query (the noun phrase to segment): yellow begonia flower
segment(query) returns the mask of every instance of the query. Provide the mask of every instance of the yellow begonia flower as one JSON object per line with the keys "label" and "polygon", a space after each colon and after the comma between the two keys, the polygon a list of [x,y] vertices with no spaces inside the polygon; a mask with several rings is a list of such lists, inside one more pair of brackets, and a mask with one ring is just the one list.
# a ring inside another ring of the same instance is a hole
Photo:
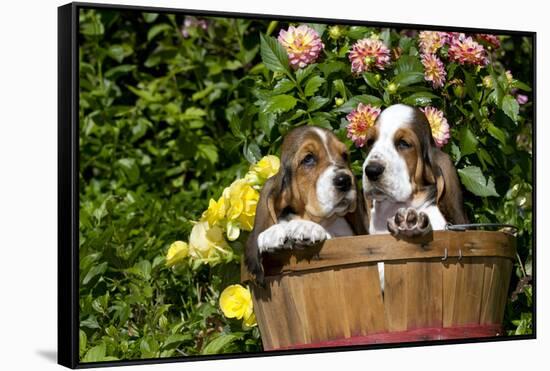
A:
{"label": "yellow begonia flower", "polygon": [[188,256],[189,250],[188,244],[182,241],[176,241],[171,244],[167,252],[166,259],[166,266],[172,266],[176,264]]}
{"label": "yellow begonia flower", "polygon": [[225,317],[229,318],[244,319],[248,319],[250,321],[253,314],[253,305],[251,293],[248,289],[238,284],[227,286],[220,295],[219,304],[221,309]]}
{"label": "yellow begonia flower", "polygon": [[224,197],[221,197],[217,202],[213,199],[210,199],[208,209],[202,214],[202,219],[208,221],[209,226],[213,226],[217,224],[225,218],[226,210],[226,202]]}
{"label": "yellow begonia flower", "polygon": [[244,319],[243,323],[245,328],[251,328],[257,326],[256,316],[255,315],[253,311],[251,314],[251,315],[245,318]]}
{"label": "yellow begonia flower", "polygon": [[215,264],[221,261],[222,257],[231,254],[231,249],[227,242],[224,238],[222,229],[218,226],[209,226],[208,221],[199,221],[193,226],[189,240],[189,253],[192,258],[210,264]]}
{"label": "yellow begonia flower", "polygon": [[238,238],[239,234],[234,228],[239,228],[248,231],[252,231],[256,209],[259,198],[259,192],[254,189],[245,179],[238,179],[232,183],[230,187],[226,188],[223,193],[222,197],[226,199],[227,207],[226,217],[228,222],[226,226],[228,234],[228,239],[233,240]]}
{"label": "yellow begonia flower", "polygon": [[255,164],[251,166],[249,171],[244,178],[252,185],[262,186],[265,182],[268,179],[279,171],[280,165],[280,160],[277,156],[269,155],[264,157],[259,161]]}

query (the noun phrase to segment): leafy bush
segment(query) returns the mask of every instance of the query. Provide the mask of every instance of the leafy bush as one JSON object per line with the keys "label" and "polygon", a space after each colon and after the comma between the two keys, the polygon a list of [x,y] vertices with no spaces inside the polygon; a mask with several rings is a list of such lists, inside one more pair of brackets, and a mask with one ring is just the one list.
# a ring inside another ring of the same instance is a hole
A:
{"label": "leafy bush", "polygon": [[[518,257],[512,286],[519,284],[508,303],[505,324],[509,334],[531,333],[532,299],[530,281],[532,255],[532,103],[519,104],[518,89],[529,98],[530,87],[521,81],[532,80],[532,46],[530,38],[499,36],[501,46],[489,52],[490,63],[484,67],[452,61],[446,45],[438,51],[446,72],[446,82],[440,89],[425,80],[416,31],[353,26],[310,25],[320,36],[325,47],[317,60],[297,69],[291,68],[287,52],[273,36],[290,25],[273,21],[215,18],[200,19],[173,15],[104,10],[82,10],[80,16],[80,355],[83,362],[262,350],[258,328],[244,328],[238,320],[225,318],[217,305],[222,289],[239,281],[241,242],[231,243],[234,256],[220,265],[180,264],[172,268],[165,266],[165,254],[172,241],[187,239],[194,222],[234,179],[243,177],[251,164],[267,154],[277,154],[283,135],[295,126],[310,124],[331,129],[351,150],[352,166],[359,178],[364,153],[347,138],[347,115],[361,103],[383,108],[398,101],[419,106],[434,106],[443,111],[451,127],[451,140],[442,148],[452,156],[465,189],[465,204],[471,221],[509,223],[519,226]],[[352,73],[347,53],[358,40],[371,37],[380,40],[391,49],[391,63],[383,70],[372,68],[363,74]]]}

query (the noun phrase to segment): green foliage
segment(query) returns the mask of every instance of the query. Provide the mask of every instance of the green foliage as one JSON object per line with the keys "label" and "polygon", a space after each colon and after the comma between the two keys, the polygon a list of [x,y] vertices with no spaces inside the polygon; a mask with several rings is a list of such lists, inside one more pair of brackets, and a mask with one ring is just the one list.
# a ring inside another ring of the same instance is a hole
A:
{"label": "green foliage", "polygon": [[[193,221],[199,219],[210,198],[218,199],[223,188],[245,173],[249,165],[264,155],[278,153],[282,137],[292,128],[302,125],[316,125],[331,129],[351,150],[352,165],[359,175],[364,155],[346,136],[346,115],[360,103],[383,107],[399,102],[420,106],[432,105],[444,111],[451,126],[451,140],[444,148],[453,158],[465,190],[465,205],[471,221],[509,223],[519,226],[517,265],[512,287],[522,283],[507,308],[505,322],[509,334],[531,333],[531,285],[523,278],[530,276],[532,256],[532,104],[518,105],[512,88],[529,95],[531,44],[527,38],[502,37],[502,47],[494,52],[492,63],[484,69],[448,63],[446,85],[436,92],[424,80],[416,39],[389,29],[341,26],[342,35],[330,39],[324,25],[313,25],[323,36],[325,51],[317,62],[299,70],[290,69],[286,52],[273,36],[287,23],[222,18],[194,19],[182,31],[183,17],[166,14],[85,10],[80,14],[80,355],[82,361],[92,361],[257,351],[262,349],[258,329],[244,330],[240,322],[224,318],[218,307],[218,295],[227,285],[239,282],[239,255],[243,247],[233,244],[237,259],[217,267],[182,265],[167,269],[164,258],[169,245],[176,240],[187,240]],[[346,55],[354,41],[374,33],[401,55],[388,69],[353,76]],[[493,77],[493,87],[487,89],[481,82],[484,75]],[[509,68],[515,76],[510,83],[504,73]]]}

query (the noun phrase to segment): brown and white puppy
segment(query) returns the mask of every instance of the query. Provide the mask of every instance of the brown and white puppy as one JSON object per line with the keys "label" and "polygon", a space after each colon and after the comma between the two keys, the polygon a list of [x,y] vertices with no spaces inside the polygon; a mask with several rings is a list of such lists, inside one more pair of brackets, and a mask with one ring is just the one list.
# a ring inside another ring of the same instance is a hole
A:
{"label": "brown and white puppy", "polygon": [[399,239],[425,235],[434,230],[444,230],[447,223],[460,224],[468,222],[464,211],[462,194],[456,170],[449,156],[435,146],[430,127],[425,115],[418,109],[400,103],[389,107],[382,111],[375,124],[369,131],[366,141],[367,156],[363,166],[363,182],[364,194],[370,207],[370,217],[369,234],[391,233]]}
{"label": "brown and white puppy", "polygon": [[367,233],[368,220],[364,214],[363,197],[359,197],[356,181],[349,166],[347,147],[328,130],[311,126],[303,126],[293,130],[285,136],[281,149],[281,167],[277,174],[270,178],[262,188],[257,208],[253,230],[247,242],[245,260],[249,271],[255,275],[257,281],[263,282],[263,269],[261,263],[261,255],[281,249],[312,245],[333,237]]}

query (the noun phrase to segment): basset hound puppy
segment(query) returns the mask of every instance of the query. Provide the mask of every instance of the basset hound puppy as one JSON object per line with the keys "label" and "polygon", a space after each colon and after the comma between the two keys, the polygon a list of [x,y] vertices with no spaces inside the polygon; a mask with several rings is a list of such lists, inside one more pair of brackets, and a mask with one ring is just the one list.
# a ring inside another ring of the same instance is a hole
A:
{"label": "basset hound puppy", "polygon": [[369,234],[390,233],[396,237],[405,239],[419,237],[429,234],[433,230],[444,230],[447,223],[460,224],[467,223],[467,218],[463,208],[463,198],[458,176],[450,157],[436,146],[432,136],[430,126],[424,114],[417,108],[397,103],[383,110],[367,134],[366,145],[367,156],[363,166],[363,190],[370,212]]}
{"label": "basset hound puppy", "polygon": [[255,277],[256,281],[263,282],[262,254],[286,248],[303,247],[321,242],[333,237],[367,233],[368,219],[365,214],[364,201],[359,192],[355,178],[349,166],[347,147],[331,132],[322,128],[311,126],[304,126],[291,130],[284,138],[281,149],[281,166],[279,171],[265,183],[260,194],[253,230],[248,238],[245,255],[245,261],[248,269]]}

